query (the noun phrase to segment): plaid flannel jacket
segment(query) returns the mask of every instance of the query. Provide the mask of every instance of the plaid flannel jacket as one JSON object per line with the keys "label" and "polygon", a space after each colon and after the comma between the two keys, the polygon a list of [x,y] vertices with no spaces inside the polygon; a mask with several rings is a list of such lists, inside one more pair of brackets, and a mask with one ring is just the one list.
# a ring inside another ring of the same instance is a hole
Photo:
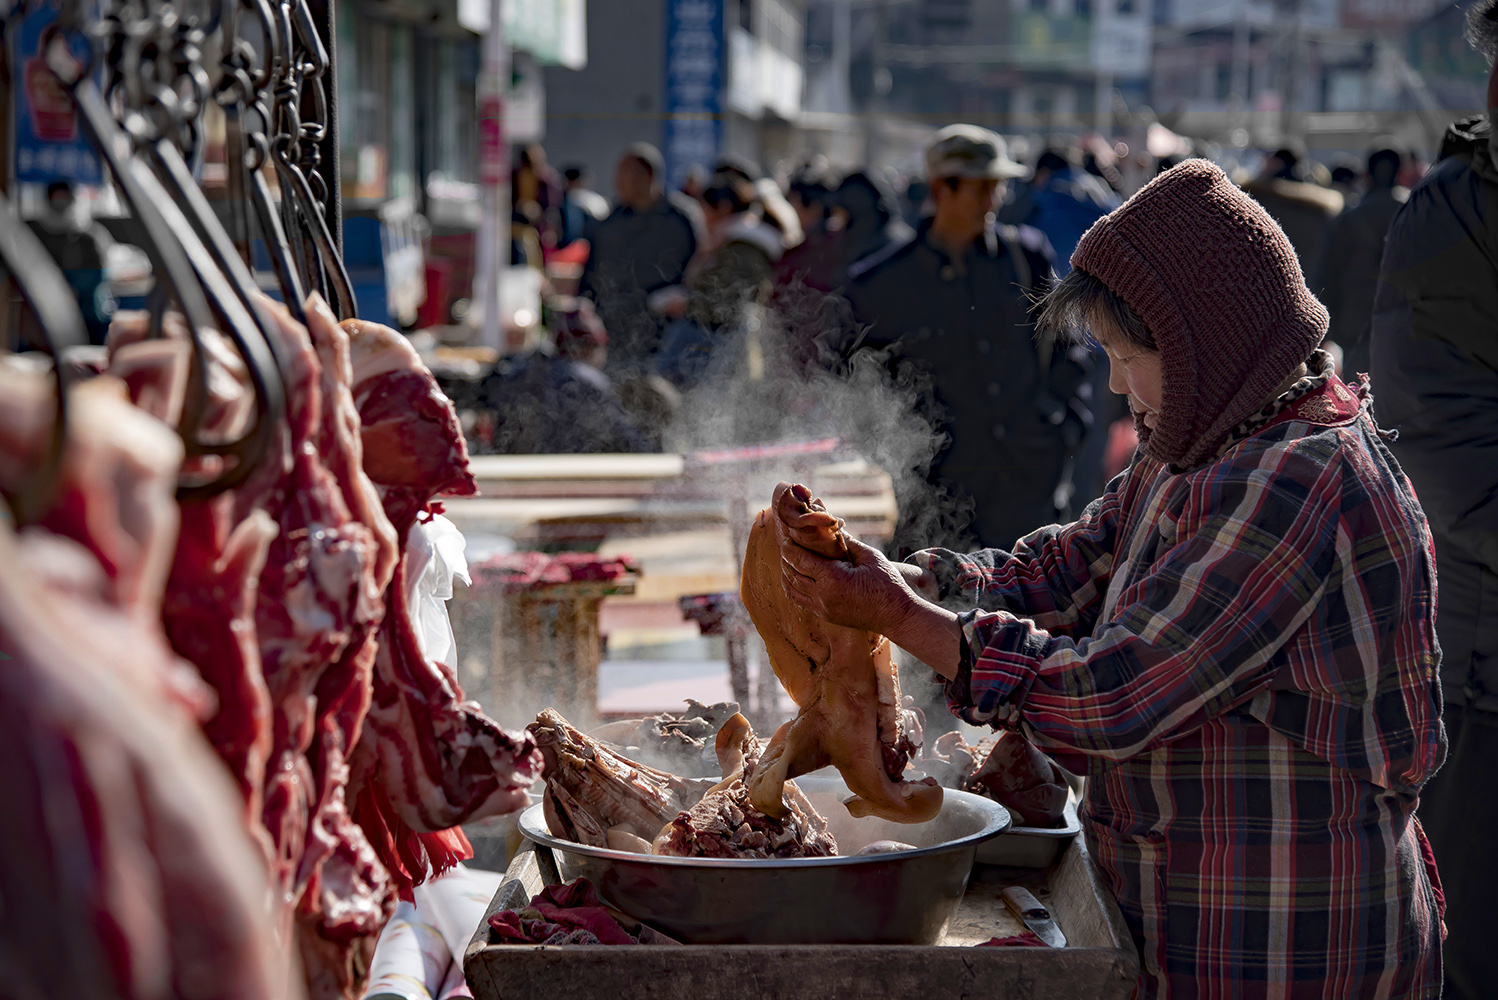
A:
{"label": "plaid flannel jacket", "polygon": [[1431,538],[1418,502],[1368,414],[1367,388],[1349,389],[1327,371],[1237,431],[1214,462],[1182,474],[1141,458],[1071,525],[1046,527],[1019,540],[1013,552],[925,550],[910,560],[936,573],[948,606],[978,607],[961,615],[965,639],[958,677],[946,685],[953,712],[971,723],[1020,728],[1065,767],[1088,776],[1084,824],[1088,845],[1115,892],[1142,953],[1142,997],[1330,998],[1439,997],[1440,886],[1414,815],[1420,788],[1444,758]]}

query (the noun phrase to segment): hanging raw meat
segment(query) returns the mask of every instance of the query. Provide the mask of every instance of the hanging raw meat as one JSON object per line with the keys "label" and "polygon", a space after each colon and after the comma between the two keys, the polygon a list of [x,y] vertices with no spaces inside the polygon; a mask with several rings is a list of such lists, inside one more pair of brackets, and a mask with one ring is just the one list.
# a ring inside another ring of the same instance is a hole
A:
{"label": "hanging raw meat", "polygon": [[[161,586],[175,538],[176,508],[172,495],[182,451],[175,433],[126,401],[123,382],[100,378],[75,390],[62,480],[44,524],[15,535],[0,517],[0,668],[0,779],[8,807],[0,813],[0,923],[6,995],[150,998],[288,997],[301,995],[269,919],[264,863],[242,823],[242,803],[198,725],[214,709],[212,693],[167,646],[158,618]],[[51,381],[0,365],[0,491],[8,495],[35,470],[51,421]]]}
{"label": "hanging raw meat", "polygon": [[[205,734],[224,760],[245,801],[245,823],[269,857],[275,851],[262,822],[262,797],[271,742],[270,698],[263,679],[254,615],[260,573],[277,526],[264,509],[289,464],[289,443],[280,435],[272,452],[240,489],[180,506],[181,527],[162,601],[162,621],[173,648],[196,667],[217,696],[218,709],[204,724]],[[182,415],[193,350],[179,314],[167,314],[163,338],[152,340],[148,313],[116,313],[109,331],[109,374],[125,382],[136,405],[173,427]],[[244,432],[253,413],[253,399],[240,358],[211,330],[199,337],[207,349],[207,401],[201,430],[205,436],[231,440]]]}
{"label": "hanging raw meat", "polygon": [[363,464],[396,531],[400,555],[386,594],[386,613],[379,634],[370,707],[351,763],[356,817],[403,891],[470,855],[471,849],[457,825],[475,819],[524,807],[527,790],[541,771],[541,757],[528,733],[508,734],[463,696],[452,665],[432,662],[423,655],[412,615],[406,549],[418,519],[440,494],[469,495],[476,491],[457,414],[407,339],[379,324],[346,321],[352,349],[353,395],[362,423]]}
{"label": "hanging raw meat", "polygon": [[363,471],[359,416],[353,400],[349,338],[320,297],[314,295],[306,305],[307,329],[318,359],[322,410],[315,447],[325,468],[339,487],[342,506],[369,533],[358,585],[348,609],[348,634],[342,655],[324,669],[315,686],[316,717],[306,755],[314,777],[316,798],[312,806],[298,876],[297,930],[310,992],[315,996],[339,997],[357,987],[369,965],[377,938],[391,912],[395,893],[389,874],[347,806],[348,760],[359,739],[370,698],[378,627],[385,614],[384,592],[393,573],[398,554],[395,530],[384,514],[375,488]]}
{"label": "hanging raw meat", "polygon": [[907,728],[891,647],[884,635],[824,623],[789,599],[783,588],[777,518],[790,539],[829,559],[849,558],[842,524],[803,486],[780,483],[769,508],[758,513],[748,539],[740,596],[766,646],[775,675],[799,707],[798,716],[775,732],[748,784],[755,807],[775,817],[787,814],[782,792],[786,780],[831,764],[837,767],[855,797],[845,804],[854,816],[874,815],[900,822],[924,822],[938,814],[944,794],[931,779],[915,782],[901,780],[910,757],[917,749]]}

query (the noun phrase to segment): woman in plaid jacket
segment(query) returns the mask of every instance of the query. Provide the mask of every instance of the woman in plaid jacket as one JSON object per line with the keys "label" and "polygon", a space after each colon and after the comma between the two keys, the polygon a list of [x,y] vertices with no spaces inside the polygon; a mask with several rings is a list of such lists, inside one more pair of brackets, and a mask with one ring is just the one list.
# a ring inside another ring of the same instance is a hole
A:
{"label": "woman in plaid jacket", "polygon": [[1109,354],[1112,389],[1128,395],[1142,442],[1138,458],[1075,523],[1039,528],[1007,551],[922,551],[900,565],[856,543],[852,564],[826,561],[797,545],[790,525],[781,532],[784,578],[796,600],[831,622],[881,631],[942,675],[954,713],[972,723],[1020,729],[1064,766],[1088,776],[1083,830],[1140,946],[1142,997],[1329,998],[1439,997],[1441,984],[1439,882],[1415,813],[1420,789],[1444,758],[1431,538],[1419,503],[1369,415],[1368,386],[1342,384],[1319,349],[1328,316],[1306,287],[1290,243],[1265,212],[1209,162],[1191,159],[1161,176],[1088,231],[1073,257],[1074,270],[1047,298],[1040,325],[1053,331],[1086,326]]}

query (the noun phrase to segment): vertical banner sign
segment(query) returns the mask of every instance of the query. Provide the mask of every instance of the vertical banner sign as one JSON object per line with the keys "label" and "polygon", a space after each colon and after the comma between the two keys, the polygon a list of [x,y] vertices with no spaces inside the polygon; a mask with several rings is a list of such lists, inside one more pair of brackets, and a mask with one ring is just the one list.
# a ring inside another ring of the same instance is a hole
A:
{"label": "vertical banner sign", "polygon": [[[44,183],[62,179],[84,185],[102,184],[101,163],[80,130],[70,95],[43,62],[41,45],[58,14],[55,6],[44,3],[22,17],[10,63],[18,70],[13,85],[15,133],[15,177],[19,182]],[[71,43],[75,55],[86,64],[93,60],[86,39],[78,38]]]}
{"label": "vertical banner sign", "polygon": [[722,149],[722,95],[725,79],[723,0],[666,0],[665,79],[665,117],[662,149],[666,164],[667,185],[679,188],[693,165],[709,167]]}
{"label": "vertical banner sign", "polygon": [[508,168],[504,129],[504,95],[485,87],[486,92],[479,97],[479,172],[481,184],[499,186],[507,180]]}

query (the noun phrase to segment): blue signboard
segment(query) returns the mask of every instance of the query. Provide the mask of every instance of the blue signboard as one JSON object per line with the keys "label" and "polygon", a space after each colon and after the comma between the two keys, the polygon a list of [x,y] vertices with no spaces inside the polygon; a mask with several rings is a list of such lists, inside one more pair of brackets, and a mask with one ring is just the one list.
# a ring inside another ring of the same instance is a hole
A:
{"label": "blue signboard", "polygon": [[[22,19],[11,58],[15,71],[12,90],[15,96],[15,178],[21,182],[46,183],[57,179],[85,185],[102,184],[101,162],[81,132],[71,96],[46,66],[40,50],[46,29],[57,19],[56,6],[40,5]],[[88,42],[80,37],[71,43],[76,56],[86,64],[90,59]]]}
{"label": "blue signboard", "polygon": [[666,8],[664,132],[662,149],[666,164],[666,178],[669,185],[679,187],[694,164],[709,168],[722,148],[722,94],[725,83],[724,22],[723,0],[667,0]]}

